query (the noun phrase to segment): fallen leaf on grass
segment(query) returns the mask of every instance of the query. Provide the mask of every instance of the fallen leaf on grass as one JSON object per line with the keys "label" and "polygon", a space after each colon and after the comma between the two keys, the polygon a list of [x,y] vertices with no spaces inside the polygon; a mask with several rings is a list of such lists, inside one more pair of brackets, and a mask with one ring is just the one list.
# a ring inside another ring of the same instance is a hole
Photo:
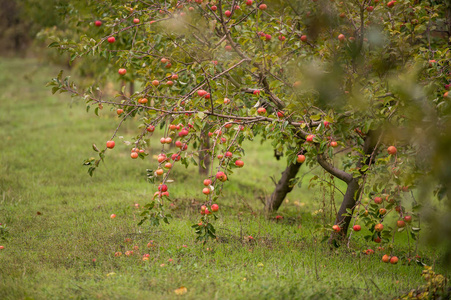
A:
{"label": "fallen leaf on grass", "polygon": [[182,295],[186,293],[187,293],[187,288],[183,286],[175,290],[174,291],[176,295]]}

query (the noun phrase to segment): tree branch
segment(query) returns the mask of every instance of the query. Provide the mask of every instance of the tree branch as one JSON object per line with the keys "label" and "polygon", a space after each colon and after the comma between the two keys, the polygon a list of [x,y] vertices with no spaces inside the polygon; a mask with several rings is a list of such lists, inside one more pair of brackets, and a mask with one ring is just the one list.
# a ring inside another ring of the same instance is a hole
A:
{"label": "tree branch", "polygon": [[353,178],[351,174],[347,173],[346,172],[336,168],[330,164],[322,154],[318,154],[317,156],[317,160],[320,165],[328,172],[334,176],[338,178],[347,183],[351,182]]}

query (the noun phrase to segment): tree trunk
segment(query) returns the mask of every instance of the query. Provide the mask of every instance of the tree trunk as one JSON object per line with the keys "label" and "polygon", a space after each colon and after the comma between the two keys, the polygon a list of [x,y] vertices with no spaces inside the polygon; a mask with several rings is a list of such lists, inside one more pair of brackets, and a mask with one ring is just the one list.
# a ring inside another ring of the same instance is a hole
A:
{"label": "tree trunk", "polygon": [[342,203],[337,214],[336,219],[334,224],[340,224],[341,228],[340,234],[332,234],[330,242],[333,242],[334,239],[338,237],[341,239],[345,237],[352,219],[352,214],[350,215],[343,216],[343,214],[347,214],[347,209],[350,209],[353,213],[356,202],[360,195],[361,190],[358,183],[358,179],[353,178],[348,184]]}
{"label": "tree trunk", "polygon": [[209,170],[210,166],[210,157],[209,153],[205,152],[210,148],[210,140],[208,136],[208,130],[206,130],[201,133],[201,137],[200,141],[201,145],[200,144],[199,159],[199,163],[198,168],[199,166],[198,173],[204,175],[208,175]]}
{"label": "tree trunk", "polygon": [[302,164],[303,163],[290,163],[287,167],[282,173],[282,177],[281,178],[276,185],[275,189],[271,196],[272,197],[267,198],[265,207],[268,212],[276,211],[281,205],[287,194],[293,190],[294,186],[290,185],[290,181],[295,178]]}
{"label": "tree trunk", "polygon": [[[355,207],[362,191],[363,186],[360,186],[358,182],[360,178],[355,178],[351,177],[341,179],[347,183],[347,188],[334,224],[340,225],[341,229],[339,233],[333,233],[329,240],[329,244],[331,244],[338,239],[342,239],[346,237]],[[377,141],[380,135],[380,131],[369,131],[367,135],[362,149],[365,154],[357,164],[356,167],[359,168],[374,162],[374,157],[376,154]],[[346,213],[349,208],[350,214]],[[344,217],[343,214],[349,214]],[[366,172],[362,172],[363,175]]]}
{"label": "tree trunk", "polygon": [[130,96],[134,94],[135,90],[135,86],[133,81],[132,80],[129,84],[129,92]]}

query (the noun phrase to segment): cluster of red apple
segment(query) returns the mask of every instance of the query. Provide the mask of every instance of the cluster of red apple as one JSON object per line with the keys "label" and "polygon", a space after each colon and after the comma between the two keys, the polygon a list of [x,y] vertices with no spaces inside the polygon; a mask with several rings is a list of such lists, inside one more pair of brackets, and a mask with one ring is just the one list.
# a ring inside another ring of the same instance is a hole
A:
{"label": "cluster of red apple", "polygon": [[382,261],[385,263],[397,264],[399,260],[397,256],[390,256],[386,254],[384,256],[383,254]]}
{"label": "cluster of red apple", "polygon": [[[397,256],[390,256],[387,254],[386,254],[382,256],[382,261],[385,263],[397,264],[399,260]],[[367,255],[371,255],[375,253],[376,252],[372,249],[367,249],[362,252]],[[378,246],[378,250],[383,251],[384,249],[385,248],[379,247]]]}
{"label": "cluster of red apple", "polygon": [[201,212],[200,210],[201,215],[208,215],[212,213],[213,211],[213,213],[218,211],[219,210],[219,206],[216,204],[212,204],[210,208],[210,211],[207,206],[203,205],[201,207]]}

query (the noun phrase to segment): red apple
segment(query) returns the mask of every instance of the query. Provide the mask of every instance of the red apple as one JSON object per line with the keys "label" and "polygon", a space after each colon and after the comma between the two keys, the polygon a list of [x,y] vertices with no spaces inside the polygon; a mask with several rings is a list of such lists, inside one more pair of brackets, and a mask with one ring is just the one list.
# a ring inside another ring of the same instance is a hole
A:
{"label": "red apple", "polygon": [[102,24],[102,22],[98,20],[97,21],[96,20],[94,24],[96,25],[94,26],[100,27]]}
{"label": "red apple", "polygon": [[402,220],[398,220],[397,222],[397,226],[398,228],[402,228],[406,226],[405,222]]}
{"label": "red apple", "polygon": [[119,75],[123,75],[122,76],[126,74],[126,72],[127,72],[125,68],[120,68],[118,71]]}
{"label": "red apple", "polygon": [[386,214],[387,210],[384,208],[380,208],[379,210],[379,214],[382,216]]}
{"label": "red apple", "polygon": [[306,35],[302,35],[300,39],[302,42],[307,42],[307,36]]}
{"label": "red apple", "polygon": [[376,232],[380,232],[382,231],[384,227],[383,224],[379,223],[380,224],[376,224],[374,229],[375,229]]}
{"label": "red apple", "polygon": [[364,252],[368,255],[374,254],[374,250],[370,249],[368,249]]}
{"label": "red apple", "polygon": [[410,223],[412,220],[412,216],[404,216],[404,221],[408,223]]}
{"label": "red apple", "polygon": [[209,179],[205,179],[203,182],[204,185],[207,186],[211,185],[212,181]]}
{"label": "red apple", "polygon": [[172,163],[168,162],[164,165],[164,168],[169,169],[173,168],[172,167]]}
{"label": "red apple", "polygon": [[279,111],[278,110],[277,115],[279,118],[283,118],[284,116],[284,112],[283,111]]}
{"label": "red apple", "polygon": [[330,141],[330,146],[335,148],[336,146],[337,148],[338,144],[336,141],[332,141],[331,143]]}
{"label": "red apple", "polygon": [[361,226],[359,225],[354,225],[353,228],[354,231],[360,231],[361,230]]}
{"label": "red apple", "polygon": [[155,130],[155,126],[151,125],[149,125],[146,130],[149,132],[153,132]]}
{"label": "red apple", "polygon": [[111,140],[109,142],[108,140],[106,144],[107,148],[112,149],[114,148],[115,144],[115,142]]}
{"label": "red apple", "polygon": [[217,9],[217,6],[213,5],[212,7],[211,5],[211,10],[214,11],[218,10]]}
{"label": "red apple", "polygon": [[390,263],[393,264],[397,264],[399,259],[397,258],[399,257],[394,256],[390,258]]}
{"label": "red apple", "polygon": [[253,4],[253,0],[247,0],[246,3],[247,6],[251,6]]}
{"label": "red apple", "polygon": [[117,216],[115,214],[111,214],[110,217],[112,219],[113,219]]}
{"label": "red apple", "polygon": [[232,51],[232,46],[230,45],[226,45],[225,48],[226,51]]}
{"label": "red apple", "polygon": [[299,163],[303,163],[304,162],[306,158],[305,155],[301,155],[303,154],[299,155],[298,155],[296,160],[298,164]]}
{"label": "red apple", "polygon": [[267,9],[267,5],[265,4],[261,4],[259,7],[260,10],[266,10]]}
{"label": "red apple", "polygon": [[307,135],[306,140],[308,142],[313,142],[314,135]]}
{"label": "red apple", "polygon": [[117,114],[120,115],[125,111],[122,109],[117,109]]}
{"label": "red apple", "polygon": [[270,41],[272,37],[270,34],[266,34],[265,37],[265,39],[266,41]]}
{"label": "red apple", "polygon": [[216,212],[219,210],[219,206],[216,204],[212,204],[211,207],[211,211]]}
{"label": "red apple", "polygon": [[110,37],[106,40],[110,43],[114,43],[115,41],[115,37],[111,37],[113,36]]}
{"label": "red apple", "polygon": [[168,188],[166,184],[160,184],[158,188],[159,191],[161,192],[165,192],[169,189]]}
{"label": "red apple", "polygon": [[132,152],[130,156],[131,156],[132,159],[134,159],[138,158],[139,154],[136,152]]}
{"label": "red apple", "polygon": [[160,168],[158,169],[157,169],[155,173],[156,173],[157,176],[160,176],[164,174],[164,170]]}
{"label": "red apple", "polygon": [[376,204],[381,204],[383,201],[384,200],[380,197],[376,197],[375,196],[374,201]]}
{"label": "red apple", "polygon": [[158,86],[160,84],[158,80],[153,80],[152,83],[153,86]]}
{"label": "red apple", "polygon": [[224,14],[227,16],[225,17],[230,17],[232,13],[230,12],[232,11],[226,10]]}
{"label": "red apple", "polygon": [[397,149],[393,146],[389,146],[387,149],[387,150],[390,156],[391,155],[395,155],[397,153]]}
{"label": "red apple", "polygon": [[204,192],[202,193],[206,195],[210,194],[210,189],[206,187],[207,188],[203,188],[202,192]]}
{"label": "red apple", "polygon": [[223,182],[227,180],[227,177],[225,173],[221,171],[219,171],[218,173],[217,171],[216,177],[218,180]]}
{"label": "red apple", "polygon": [[390,256],[386,254],[384,256],[383,254],[382,261],[385,263],[389,263],[390,261]]}
{"label": "red apple", "polygon": [[240,168],[244,166],[244,162],[240,160],[236,160],[235,163],[236,166]]}
{"label": "red apple", "polygon": [[198,90],[197,93],[199,97],[202,97],[206,95],[207,93],[207,91],[203,90]]}
{"label": "red apple", "polygon": [[339,225],[333,225],[332,227],[333,231],[338,233],[339,231],[340,233],[341,229]]}
{"label": "red apple", "polygon": [[141,21],[139,19],[135,18],[134,17],[133,22],[135,24],[137,24]]}
{"label": "red apple", "polygon": [[374,9],[374,7],[373,6],[370,6],[366,7],[366,9],[368,12],[372,12]]}
{"label": "red apple", "polygon": [[261,115],[265,115],[266,113],[266,109],[263,107],[259,107],[257,111],[258,114]]}
{"label": "red apple", "polygon": [[344,35],[343,34],[339,34],[341,35],[338,35],[338,38],[340,42],[344,42],[346,39]]}
{"label": "red apple", "polygon": [[286,37],[282,35],[279,35],[278,39],[281,41],[285,41],[286,39]]}

